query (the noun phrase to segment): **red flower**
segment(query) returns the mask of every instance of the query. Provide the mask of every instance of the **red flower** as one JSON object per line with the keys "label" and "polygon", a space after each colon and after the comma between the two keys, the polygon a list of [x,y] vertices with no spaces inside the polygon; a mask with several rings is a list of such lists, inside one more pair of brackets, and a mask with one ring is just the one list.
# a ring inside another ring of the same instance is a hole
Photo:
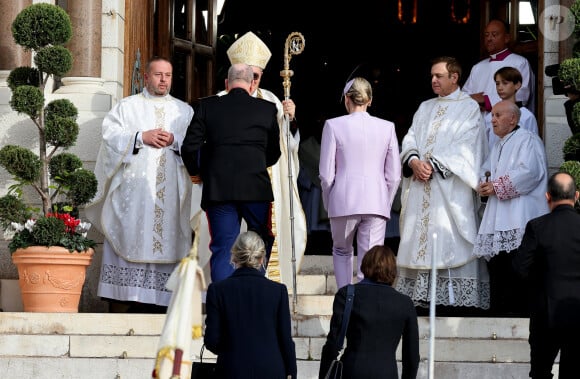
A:
{"label": "red flower", "polygon": [[66,213],[49,213],[48,212],[47,217],[52,217],[60,219],[65,223],[66,228],[66,232],[71,234],[75,233],[76,229],[76,227],[80,224],[80,220],[73,217],[70,214]]}

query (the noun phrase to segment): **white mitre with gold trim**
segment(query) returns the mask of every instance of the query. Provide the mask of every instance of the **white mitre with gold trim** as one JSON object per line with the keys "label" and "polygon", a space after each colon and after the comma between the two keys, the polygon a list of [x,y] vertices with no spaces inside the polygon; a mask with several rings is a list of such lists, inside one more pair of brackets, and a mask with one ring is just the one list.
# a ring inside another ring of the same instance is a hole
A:
{"label": "white mitre with gold trim", "polygon": [[264,70],[271,56],[271,53],[266,44],[253,33],[252,32],[248,32],[239,38],[231,45],[227,51],[227,54],[231,64],[243,63],[246,64],[259,67]]}

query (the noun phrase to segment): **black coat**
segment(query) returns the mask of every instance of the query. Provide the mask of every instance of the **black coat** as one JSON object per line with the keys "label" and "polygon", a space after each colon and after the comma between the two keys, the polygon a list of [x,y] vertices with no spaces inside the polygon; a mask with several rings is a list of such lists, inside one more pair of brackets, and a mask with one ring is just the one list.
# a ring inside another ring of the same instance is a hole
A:
{"label": "black coat", "polygon": [[560,205],[553,209],[551,213],[542,216],[531,220],[527,224],[522,242],[515,254],[512,262],[515,270],[524,278],[530,280],[531,293],[531,317],[547,317],[549,328],[559,328],[567,331],[567,333],[577,332],[580,328],[578,321],[580,317],[580,215],[572,206]]}
{"label": "black coat", "polygon": [[204,337],[206,348],[218,355],[217,361],[220,377],[243,379],[286,379],[288,374],[296,379],[297,369],[295,347],[291,334],[291,326],[288,291],[285,285],[270,280],[257,270],[250,268],[239,268],[229,277],[223,280],[211,283],[208,289],[206,299],[206,325]]}
{"label": "black coat", "polygon": [[195,107],[194,115],[181,147],[182,159],[190,175],[200,175],[203,182],[202,200],[201,204],[204,209],[210,202],[229,202],[236,201],[269,202],[273,201],[273,193],[267,168],[277,162],[281,154],[279,131],[276,106],[271,102],[253,97],[241,88],[234,88],[227,95],[202,98]]}
{"label": "black coat", "polygon": [[[346,335],[346,347],[341,359],[343,363],[343,378],[372,379],[399,379],[396,358],[397,347],[402,338],[402,379],[416,379],[420,359],[419,352],[418,324],[416,311],[412,300],[407,296],[400,293],[388,285],[364,281],[355,285],[355,293],[352,310]],[[323,379],[332,361],[337,356],[338,352],[336,345],[341,326],[346,296],[346,286],[340,289],[335,296],[333,306],[333,313],[327,340],[322,350],[319,377]]]}

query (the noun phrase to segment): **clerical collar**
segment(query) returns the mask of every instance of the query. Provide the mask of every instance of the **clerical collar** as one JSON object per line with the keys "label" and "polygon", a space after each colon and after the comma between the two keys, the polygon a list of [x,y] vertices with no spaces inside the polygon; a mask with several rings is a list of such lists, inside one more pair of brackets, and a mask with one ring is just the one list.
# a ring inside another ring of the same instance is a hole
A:
{"label": "clerical collar", "polygon": [[159,101],[163,101],[162,100],[166,101],[171,99],[171,95],[167,94],[163,96],[156,96],[152,94],[145,88],[143,88],[142,93],[143,96],[147,99]]}
{"label": "clerical collar", "polygon": [[512,53],[508,49],[508,48],[505,49],[495,54],[491,54],[489,60],[490,61],[502,61],[508,56]]}
{"label": "clerical collar", "polygon": [[458,87],[457,89],[448,95],[446,96],[439,96],[440,99],[451,100],[458,100],[461,95],[461,89]]}
{"label": "clerical collar", "polygon": [[521,127],[518,125],[516,125],[514,129],[509,133],[504,136],[505,137],[500,138],[501,141],[505,141],[504,144],[509,140],[509,138]]}

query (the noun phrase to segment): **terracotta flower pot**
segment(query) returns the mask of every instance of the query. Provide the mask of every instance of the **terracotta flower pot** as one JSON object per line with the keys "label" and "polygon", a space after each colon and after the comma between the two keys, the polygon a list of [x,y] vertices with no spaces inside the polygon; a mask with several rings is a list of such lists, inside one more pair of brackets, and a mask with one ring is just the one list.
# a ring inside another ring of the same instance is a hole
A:
{"label": "terracotta flower pot", "polygon": [[92,249],[82,253],[75,252],[71,253],[66,249],[61,247],[32,246],[25,249],[18,249],[12,255],[12,261],[17,266],[22,299],[25,312],[54,312],[77,313],[81,294],[85,279],[86,268],[90,263],[94,253]]}

